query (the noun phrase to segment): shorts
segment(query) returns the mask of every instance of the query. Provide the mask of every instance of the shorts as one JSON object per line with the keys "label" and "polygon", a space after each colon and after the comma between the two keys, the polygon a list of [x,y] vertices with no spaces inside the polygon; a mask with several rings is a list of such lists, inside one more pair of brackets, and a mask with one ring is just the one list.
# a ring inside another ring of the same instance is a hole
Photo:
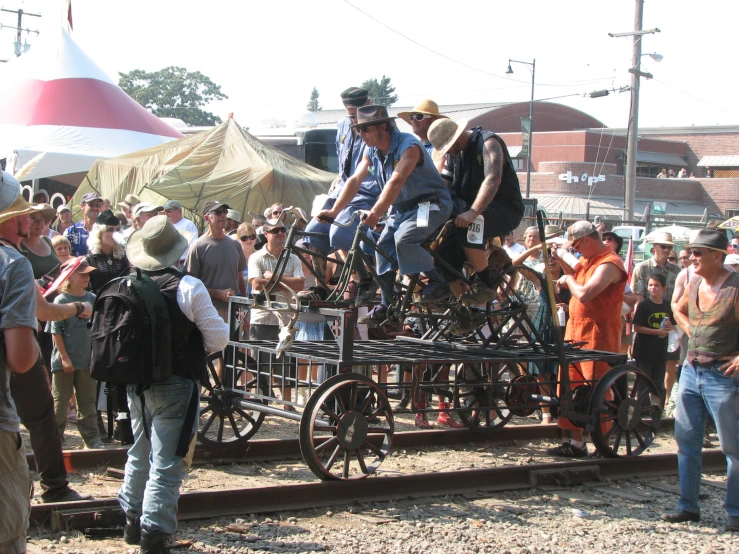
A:
{"label": "shorts", "polygon": [[26,533],[29,523],[31,480],[27,463],[25,451],[20,433],[0,430],[0,554],[19,554],[26,551]]}
{"label": "shorts", "polygon": [[464,229],[460,229],[457,235],[459,243],[465,248],[484,250],[488,239],[505,235],[518,227],[523,218],[523,213],[518,213],[503,205],[491,203],[482,214],[484,220],[483,239],[482,244],[472,244],[467,241],[467,234]]}

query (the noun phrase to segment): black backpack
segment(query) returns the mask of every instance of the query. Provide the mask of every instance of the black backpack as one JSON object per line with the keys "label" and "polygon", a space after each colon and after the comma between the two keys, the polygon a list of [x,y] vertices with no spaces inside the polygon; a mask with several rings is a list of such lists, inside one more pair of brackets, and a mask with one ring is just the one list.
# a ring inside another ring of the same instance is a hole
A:
{"label": "black backpack", "polygon": [[165,381],[172,376],[172,332],[169,314],[165,300],[160,288],[172,279],[179,279],[183,275],[173,270],[157,283],[137,268],[136,273],[112,280],[102,287],[94,304],[91,334],[92,349],[91,364],[91,376],[98,381],[129,385],[148,385]]}

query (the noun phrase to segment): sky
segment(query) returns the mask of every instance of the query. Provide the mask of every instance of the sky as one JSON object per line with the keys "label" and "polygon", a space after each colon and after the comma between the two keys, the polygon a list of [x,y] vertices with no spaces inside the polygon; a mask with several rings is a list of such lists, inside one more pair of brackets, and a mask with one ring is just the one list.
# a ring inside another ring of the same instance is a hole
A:
{"label": "sky", "polygon": [[[631,94],[614,92],[603,98],[582,97],[593,91],[629,86],[633,38],[609,38],[608,33],[630,32],[634,27],[635,0],[474,0],[439,1],[381,0],[271,0],[263,2],[241,0],[198,2],[187,0],[72,0],[75,40],[115,82],[119,73],[138,69],[154,71],[174,64],[209,76],[229,98],[207,108],[224,119],[232,111],[237,121],[247,126],[271,118],[290,121],[304,112],[314,86],[324,109],[341,108],[340,92],[369,78],[390,77],[399,99],[395,106],[410,106],[427,97],[441,104],[530,101],[532,76],[528,65],[512,63],[512,76],[505,75],[509,58],[529,62],[536,60],[535,99],[562,103],[588,113],[610,127],[627,127]],[[642,37],[642,53],[658,52],[665,58],[659,63],[643,55],[641,70],[655,74],[653,80],[641,80],[639,124],[642,128],[739,124],[736,96],[739,74],[733,67],[735,26],[739,16],[739,3],[723,0],[645,0],[643,28],[662,31]],[[29,34],[31,48],[42,39],[45,31],[61,24],[62,0],[6,0],[4,8],[42,14],[42,18],[24,17],[23,27],[40,30],[41,35]],[[14,30],[3,28],[0,32],[0,59],[13,57]],[[0,24],[15,26],[15,14],[1,13]]]}

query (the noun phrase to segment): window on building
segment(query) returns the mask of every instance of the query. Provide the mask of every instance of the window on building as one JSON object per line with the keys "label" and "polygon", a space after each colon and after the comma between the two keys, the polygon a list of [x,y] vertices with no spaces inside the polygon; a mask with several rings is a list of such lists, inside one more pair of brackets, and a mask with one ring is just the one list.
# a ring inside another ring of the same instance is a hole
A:
{"label": "window on building", "polygon": [[512,163],[514,168],[517,172],[522,172],[526,170],[526,158],[511,158]]}
{"label": "window on building", "polygon": [[727,209],[725,212],[725,216],[728,218],[732,218],[738,216],[739,216],[739,209]]}

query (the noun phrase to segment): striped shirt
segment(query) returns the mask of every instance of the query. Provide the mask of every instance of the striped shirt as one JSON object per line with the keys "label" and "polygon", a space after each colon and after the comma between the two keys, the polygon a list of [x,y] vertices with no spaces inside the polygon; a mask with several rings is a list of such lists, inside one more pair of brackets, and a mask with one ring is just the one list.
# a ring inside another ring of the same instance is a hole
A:
{"label": "striped shirt", "polygon": [[[274,273],[277,265],[278,258],[272,255],[265,247],[251,255],[248,262],[248,277],[250,282],[256,278],[264,278],[264,272],[270,272]],[[251,309],[250,320],[251,324],[272,325],[286,325],[288,321],[287,316],[279,316],[266,310],[258,309]],[[298,257],[290,253],[283,276],[288,277],[304,277],[301,263]],[[276,301],[288,303],[289,298],[281,287],[276,287],[273,292]]]}

